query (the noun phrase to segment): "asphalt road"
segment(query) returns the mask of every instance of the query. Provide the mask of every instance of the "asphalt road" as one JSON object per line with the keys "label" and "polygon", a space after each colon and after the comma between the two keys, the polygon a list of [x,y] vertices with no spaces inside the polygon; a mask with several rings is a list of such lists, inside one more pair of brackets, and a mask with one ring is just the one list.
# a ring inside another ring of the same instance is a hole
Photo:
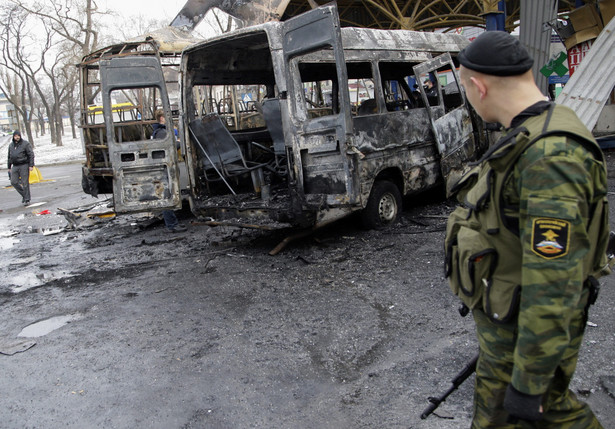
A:
{"label": "asphalt road", "polygon": [[2,217],[13,214],[18,215],[28,213],[36,207],[44,207],[48,209],[54,209],[58,207],[71,208],[84,204],[95,203],[96,199],[84,193],[81,188],[81,163],[69,163],[65,164],[42,166],[38,167],[42,174],[43,182],[31,184],[31,204],[44,203],[29,210],[24,209],[21,205],[21,197],[15,190],[10,187],[10,182],[6,168],[0,170],[0,210],[2,210]]}
{"label": "asphalt road", "polygon": [[[302,240],[295,241],[275,257],[268,254],[289,232],[272,232],[200,225],[187,213],[179,213],[189,231],[177,234],[167,233],[162,223],[147,217],[121,216],[81,229],[63,229],[69,222],[56,209],[89,206],[98,200],[81,193],[79,164],[41,168],[45,182],[32,185],[32,207],[24,208],[17,193],[0,180],[0,347],[0,428],[455,428],[470,427],[473,379],[459,388],[427,421],[418,417],[428,404],[427,397],[445,392],[454,376],[477,351],[472,319],[458,316],[457,303],[445,283],[442,270],[443,225],[452,203],[426,196],[408,202],[400,222],[387,231],[363,231],[352,218]],[[600,300],[592,309],[573,389],[589,403],[606,428],[615,427],[614,387],[615,373],[615,275],[604,279]]]}

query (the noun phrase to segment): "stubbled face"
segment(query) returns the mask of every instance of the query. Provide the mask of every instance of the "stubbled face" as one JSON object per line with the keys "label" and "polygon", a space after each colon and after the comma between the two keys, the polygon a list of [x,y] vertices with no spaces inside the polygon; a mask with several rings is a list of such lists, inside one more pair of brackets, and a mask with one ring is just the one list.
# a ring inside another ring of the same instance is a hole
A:
{"label": "stubbled face", "polygon": [[21,140],[21,136],[18,134],[17,134],[13,136],[14,140],[17,142],[19,142]]}

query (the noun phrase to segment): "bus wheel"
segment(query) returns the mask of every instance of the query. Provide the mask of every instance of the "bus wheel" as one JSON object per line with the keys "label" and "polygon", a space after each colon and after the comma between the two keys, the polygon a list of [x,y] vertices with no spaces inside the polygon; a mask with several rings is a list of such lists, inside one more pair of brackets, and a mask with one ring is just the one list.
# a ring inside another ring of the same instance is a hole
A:
{"label": "bus wheel", "polygon": [[400,192],[396,185],[389,181],[381,180],[374,183],[366,206],[362,212],[362,224],[368,229],[380,229],[395,222],[402,206],[402,201]]}

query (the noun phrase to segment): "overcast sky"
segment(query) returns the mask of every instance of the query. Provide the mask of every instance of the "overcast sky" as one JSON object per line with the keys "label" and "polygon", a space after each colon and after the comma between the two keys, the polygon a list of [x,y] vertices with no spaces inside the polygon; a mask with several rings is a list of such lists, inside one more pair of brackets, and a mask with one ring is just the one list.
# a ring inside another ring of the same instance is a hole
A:
{"label": "overcast sky", "polygon": [[162,19],[169,23],[177,14],[186,2],[186,0],[101,0],[100,7],[109,9],[117,12],[123,16],[136,16],[140,14],[147,18]]}
{"label": "overcast sky", "polygon": [[[113,43],[143,34],[150,30],[157,29],[170,24],[188,0],[98,0],[100,9],[115,12],[119,17],[108,15],[103,20],[105,29],[103,33],[111,35]],[[197,37],[210,37],[220,33],[218,22],[210,12],[200,24],[193,30],[193,35]],[[142,24],[148,24],[145,26],[136,24],[132,26],[133,18],[139,16],[143,20]],[[150,20],[156,20],[162,24],[151,26]],[[224,13],[219,11],[221,22],[225,22]]]}

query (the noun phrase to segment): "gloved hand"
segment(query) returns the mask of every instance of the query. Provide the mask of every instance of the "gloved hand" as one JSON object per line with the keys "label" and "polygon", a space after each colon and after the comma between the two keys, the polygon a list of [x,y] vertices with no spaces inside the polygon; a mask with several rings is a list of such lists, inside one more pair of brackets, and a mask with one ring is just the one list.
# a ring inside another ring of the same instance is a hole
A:
{"label": "gloved hand", "polygon": [[542,419],[542,395],[529,395],[518,391],[510,384],[509,384],[506,391],[504,401],[504,407],[511,417],[529,421],[537,421]]}

